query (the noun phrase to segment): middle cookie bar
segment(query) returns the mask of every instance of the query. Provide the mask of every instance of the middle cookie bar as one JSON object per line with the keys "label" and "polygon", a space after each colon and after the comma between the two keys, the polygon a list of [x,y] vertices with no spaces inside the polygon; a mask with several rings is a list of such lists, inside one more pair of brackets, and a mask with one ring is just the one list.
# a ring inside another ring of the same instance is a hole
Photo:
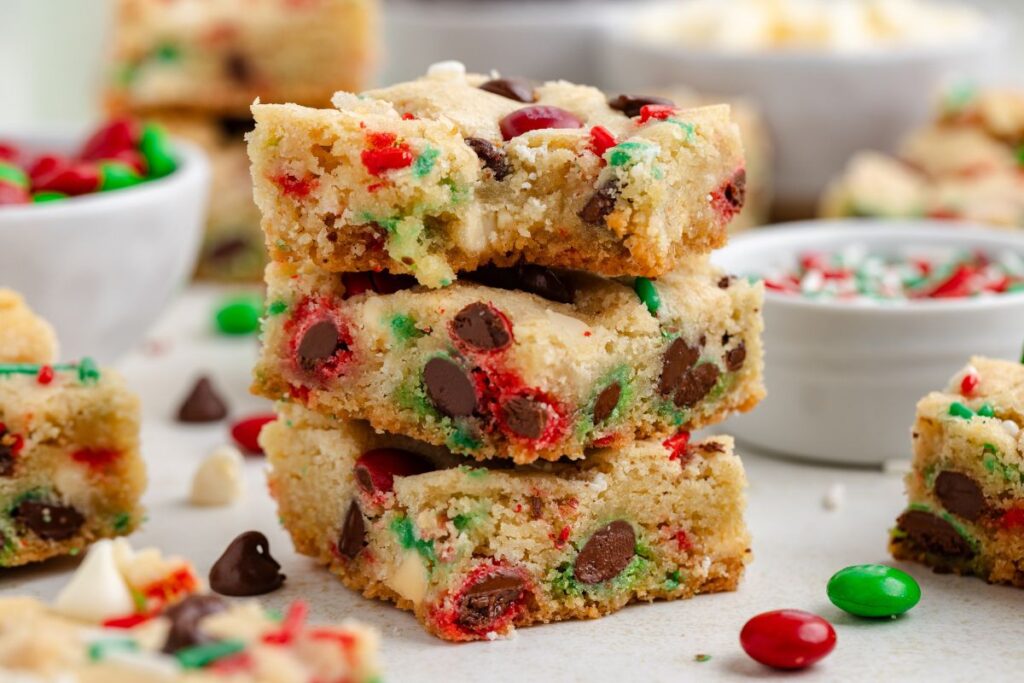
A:
{"label": "middle cookie bar", "polygon": [[378,430],[399,433],[482,460],[494,457],[512,458],[516,463],[581,457],[589,446],[619,446],[638,438],[657,437],[714,424],[732,412],[749,410],[762,398],[761,285],[724,275],[700,259],[658,280],[619,281],[532,266],[474,271],[441,291],[415,286],[413,279],[380,273],[339,275],[277,262],[268,267],[269,302],[262,357],[255,371],[254,391],[271,399],[296,402],[330,417],[366,419]]}

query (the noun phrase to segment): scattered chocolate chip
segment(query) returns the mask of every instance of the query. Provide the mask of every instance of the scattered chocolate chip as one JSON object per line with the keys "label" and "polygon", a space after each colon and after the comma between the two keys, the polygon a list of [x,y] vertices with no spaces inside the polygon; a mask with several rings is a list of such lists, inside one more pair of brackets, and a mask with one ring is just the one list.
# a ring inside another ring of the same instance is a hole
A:
{"label": "scattered chocolate chip", "polygon": [[602,187],[596,191],[578,213],[581,220],[590,225],[603,225],[606,216],[614,210],[620,191],[617,179],[611,179]]}
{"label": "scattered chocolate chip", "polygon": [[483,351],[492,351],[504,348],[511,342],[511,335],[506,322],[502,315],[491,306],[482,302],[474,302],[464,307],[453,317],[451,330],[454,336],[470,347]]}
{"label": "scattered chocolate chip", "polygon": [[732,207],[737,211],[741,209],[745,204],[746,190],[746,173],[745,169],[740,169],[733,177],[731,181],[726,185],[723,191],[723,196],[728,203]]}
{"label": "scattered chocolate chip", "polygon": [[502,403],[502,409],[505,421],[510,430],[517,435],[530,439],[537,439],[542,435],[547,424],[548,412],[547,405],[524,396],[515,396]]}
{"label": "scattered chocolate chip", "polygon": [[538,496],[531,496],[527,498],[530,509],[531,517],[533,519],[540,519],[543,513],[543,500]]}
{"label": "scattered chocolate chip", "polygon": [[251,65],[248,59],[242,54],[233,52],[225,57],[225,69],[230,78],[239,83],[244,84],[249,83],[253,76]]}
{"label": "scattered chocolate chip", "polygon": [[495,180],[500,181],[507,177],[513,171],[503,150],[496,145],[487,140],[481,138],[471,137],[465,139],[466,144],[470,146],[476,154],[479,159],[483,162],[485,167],[491,170]]}
{"label": "scattered chocolate chip", "polygon": [[725,364],[728,371],[734,372],[740,369],[744,364],[746,357],[746,350],[744,342],[740,342],[738,345],[728,351],[725,355]]}
{"label": "scattered chocolate chip", "polygon": [[314,370],[318,364],[331,358],[338,350],[347,348],[335,323],[328,320],[322,320],[309,327],[303,336],[297,351],[299,363],[305,370]]}
{"label": "scattered chocolate chip", "polygon": [[536,99],[535,91],[533,85],[527,79],[521,78],[501,78],[488,81],[480,86],[480,89],[499,95],[506,98],[525,103],[533,103]]}
{"label": "scattered chocolate chip", "polygon": [[718,288],[723,289],[728,289],[731,285],[733,277],[727,275],[720,278],[717,283]]}
{"label": "scattered chocolate chip", "polygon": [[681,408],[688,408],[693,406],[705,397],[716,385],[720,376],[720,372],[717,366],[711,363],[703,363],[685,372],[680,379],[678,388],[674,397],[674,403]]}
{"label": "scattered chocolate chip", "polygon": [[216,390],[208,377],[202,376],[197,381],[179,408],[177,416],[178,421],[186,423],[203,423],[219,421],[227,416],[228,410],[224,401]]}
{"label": "scattered chocolate chip", "polygon": [[83,515],[70,505],[58,505],[35,500],[26,500],[19,504],[13,515],[19,522],[37,535],[40,539],[57,541],[68,539],[78,531],[85,521]]}
{"label": "scattered chocolate chip", "polygon": [[192,594],[163,612],[161,616],[170,621],[170,627],[162,651],[167,654],[173,654],[184,648],[211,642],[215,639],[203,633],[199,627],[200,622],[207,616],[225,611],[227,606],[224,600],[218,596],[210,594]]}
{"label": "scattered chocolate chip", "polygon": [[621,386],[618,382],[614,382],[606,387],[598,396],[593,411],[593,421],[595,425],[603,423],[611,414],[617,405],[621,396]]}
{"label": "scattered chocolate chip", "polygon": [[366,530],[362,512],[354,499],[350,504],[342,528],[337,545],[339,553],[353,560],[361,552],[366,543],[365,536]]}
{"label": "scattered chocolate chip", "polygon": [[265,594],[277,589],[284,583],[286,576],[280,573],[280,564],[272,558],[267,538],[261,532],[249,531],[243,533],[234,539],[210,570],[209,581],[211,589],[223,595],[236,596],[248,596]]}
{"label": "scattered chocolate chip", "polygon": [[435,357],[428,361],[423,370],[423,381],[428,398],[439,412],[449,417],[463,417],[471,415],[477,409],[477,396],[473,381],[461,367],[447,358]]}
{"label": "scattered chocolate chip", "polygon": [[500,569],[496,572],[485,576],[467,588],[459,602],[456,621],[461,627],[475,631],[482,631],[487,629],[503,616],[521,600],[526,590],[526,585],[523,579],[513,571],[508,569]]}
{"label": "scattered chocolate chip", "polygon": [[550,301],[572,304],[575,300],[575,291],[570,281],[565,275],[546,267],[526,263],[504,268],[488,265],[471,272],[460,274],[462,278],[499,289],[521,291],[534,294]]}
{"label": "scattered chocolate chip", "polygon": [[699,359],[700,351],[699,347],[691,347],[681,338],[676,338],[669,347],[664,356],[661,376],[659,381],[658,390],[660,394],[665,395],[671,394],[677,387],[684,373],[696,364]]}
{"label": "scattered chocolate chip", "polygon": [[586,584],[595,584],[610,580],[618,575],[628,566],[634,555],[636,542],[633,526],[624,520],[615,520],[594,533],[580,551],[574,563],[574,576],[580,582]]}
{"label": "scattered chocolate chip", "polygon": [[897,520],[897,527],[905,532],[909,540],[925,552],[954,557],[972,557],[974,553],[969,544],[949,522],[929,512],[920,510],[907,510]]}
{"label": "scattered chocolate chip", "polygon": [[631,118],[640,115],[642,106],[651,105],[676,106],[673,101],[664,97],[621,94],[607,102],[612,109],[623,112],[626,116]]}
{"label": "scattered chocolate chip", "polygon": [[986,506],[983,492],[979,484],[970,477],[961,473],[947,470],[939,473],[935,480],[934,487],[935,494],[946,509],[950,512],[970,521],[975,521],[980,517]]}

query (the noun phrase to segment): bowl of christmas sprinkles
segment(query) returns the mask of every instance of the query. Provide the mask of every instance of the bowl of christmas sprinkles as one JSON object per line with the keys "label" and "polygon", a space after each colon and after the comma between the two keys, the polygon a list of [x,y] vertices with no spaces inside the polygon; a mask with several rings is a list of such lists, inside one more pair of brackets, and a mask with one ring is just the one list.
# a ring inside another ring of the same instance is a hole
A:
{"label": "bowl of christmas sprinkles", "polygon": [[201,236],[209,183],[209,165],[199,149],[168,139],[160,129],[117,120],[96,130],[92,135],[50,134],[3,135],[0,141],[0,285],[21,291],[32,306],[55,325],[67,357],[93,355],[103,362],[112,360],[139,342],[173,296],[187,282],[193,270]]}
{"label": "bowl of christmas sprinkles", "polygon": [[765,281],[766,291],[764,306],[767,398],[756,412],[733,419],[729,426],[736,437],[775,453],[810,460],[872,465],[909,457],[909,431],[917,399],[942,384],[970,357],[980,353],[999,358],[1020,359],[1024,342],[1024,234],[937,221],[820,220],[782,225],[737,237],[712,260],[733,273]]}

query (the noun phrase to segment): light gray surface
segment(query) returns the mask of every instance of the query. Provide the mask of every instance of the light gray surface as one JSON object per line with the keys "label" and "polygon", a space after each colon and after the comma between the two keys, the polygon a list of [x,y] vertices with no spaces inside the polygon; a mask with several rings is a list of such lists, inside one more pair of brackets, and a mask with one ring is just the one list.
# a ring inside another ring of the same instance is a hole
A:
{"label": "light gray surface", "polygon": [[[797,677],[802,681],[997,681],[1019,679],[1024,660],[1024,592],[957,577],[936,575],[913,565],[903,566],[921,581],[924,599],[909,615],[896,621],[868,622],[845,616],[827,602],[824,586],[833,572],[849,564],[887,561],[886,534],[903,504],[901,478],[893,474],[802,465],[755,456],[742,448],[751,485],[748,519],[754,535],[754,560],[739,591],[681,602],[634,606],[599,621],[567,623],[524,629],[508,641],[450,645],[426,635],[409,615],[351,593],[292,549],[264,487],[261,461],[249,459],[246,470],[248,489],[245,500],[231,508],[196,509],[185,502],[191,475],[203,456],[226,439],[227,425],[182,427],[170,419],[196,373],[206,369],[230,397],[235,415],[265,409],[269,405],[245,393],[256,349],[254,340],[214,337],[207,328],[215,298],[210,290],[193,290],[181,299],[150,337],[165,347],[164,353],[132,356],[121,366],[133,387],[143,396],[145,416],[143,444],[151,481],[145,500],[150,515],[144,529],[130,539],[136,547],[151,545],[192,558],[202,575],[236,533],[252,528],[268,533],[272,550],[289,577],[284,589],[265,598],[274,607],[300,597],[310,602],[314,619],[359,618],[382,630],[386,681],[645,681],[730,680],[780,676],[746,658],[737,641],[743,622],[760,611],[788,607],[815,611],[834,623],[839,636],[836,652],[812,670]],[[0,575],[0,594],[30,593],[51,599],[75,563],[59,560],[41,567],[8,571]],[[845,501],[836,511],[825,511],[821,500],[834,482],[845,486]],[[706,664],[693,661],[699,652],[713,656]]]}

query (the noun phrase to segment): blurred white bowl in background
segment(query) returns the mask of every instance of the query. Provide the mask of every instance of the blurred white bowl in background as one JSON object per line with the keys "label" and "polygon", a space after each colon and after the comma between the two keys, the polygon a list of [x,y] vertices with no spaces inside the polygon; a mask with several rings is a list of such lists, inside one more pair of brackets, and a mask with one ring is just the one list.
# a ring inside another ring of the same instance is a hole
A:
{"label": "blurred white bowl in background", "polygon": [[[977,299],[930,300],[869,305],[806,298],[767,291],[764,305],[767,397],[753,412],[728,420],[723,430],[774,453],[810,460],[867,465],[911,456],[910,431],[917,401],[931,391],[941,390],[972,355],[1018,359],[1024,339],[1024,293],[1005,294]],[[1024,235],[934,221],[821,220],[781,225],[741,234],[711,260],[737,275],[759,274],[794,263],[797,254],[809,250],[828,253],[856,243],[881,253],[914,246],[946,247],[995,253],[1011,249],[1024,259]]]}
{"label": "blurred white bowl in background", "polygon": [[[191,279],[202,233],[210,176],[207,159],[197,148],[181,143],[174,144],[179,166],[173,174],[129,188],[36,205],[0,207],[0,285],[21,291],[31,306],[56,327],[63,356],[69,360],[87,356],[109,363],[140,342],[173,297]],[[80,135],[16,135],[4,137],[26,151],[59,152],[71,150],[80,143]]]}

